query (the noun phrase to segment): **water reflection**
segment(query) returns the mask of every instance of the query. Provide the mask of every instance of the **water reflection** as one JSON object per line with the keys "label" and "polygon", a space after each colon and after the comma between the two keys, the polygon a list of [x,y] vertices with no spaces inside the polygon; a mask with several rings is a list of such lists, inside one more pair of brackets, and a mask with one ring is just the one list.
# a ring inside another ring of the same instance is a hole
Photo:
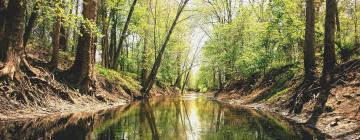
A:
{"label": "water reflection", "polygon": [[0,140],[15,139],[38,139],[87,140],[115,140],[130,139],[141,140],[152,139],[171,140],[175,139],[184,140],[197,140],[234,139],[239,140],[244,139],[248,140],[257,139],[322,139],[322,137],[313,130],[300,125],[294,125],[284,120],[265,113],[261,113],[250,109],[243,108],[237,109],[211,101],[204,97],[187,96],[180,98],[159,98],[146,101],[136,102],[129,106],[100,112],[95,114],[78,113],[67,116],[47,118],[10,123],[0,123]]}

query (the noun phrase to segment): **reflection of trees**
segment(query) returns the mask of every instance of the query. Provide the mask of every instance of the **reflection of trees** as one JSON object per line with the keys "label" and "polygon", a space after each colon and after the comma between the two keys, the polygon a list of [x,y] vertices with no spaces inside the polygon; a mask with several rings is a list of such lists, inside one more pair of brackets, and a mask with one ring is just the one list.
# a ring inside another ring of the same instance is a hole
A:
{"label": "reflection of trees", "polygon": [[[179,98],[174,99],[170,98],[159,98],[141,102],[134,102],[131,106],[108,110],[94,114],[86,113],[79,113],[62,117],[56,117],[40,119],[8,124],[0,124],[0,138],[5,140],[10,139],[68,139],[105,139],[109,140],[120,139],[187,139],[195,136],[201,139],[290,139],[313,138],[311,129],[302,128],[302,126],[292,125],[285,121],[276,117],[249,109],[232,108],[226,105],[221,105],[214,102],[203,99],[191,100],[183,100]],[[199,125],[201,128],[201,133],[199,133]],[[195,110],[196,114],[192,114]],[[196,109],[191,108],[196,107]]]}
{"label": "reflection of trees", "polygon": [[[154,140],[158,140],[159,139],[159,135],[156,125],[154,113],[152,107],[150,105],[148,100],[145,100],[141,102],[140,112],[140,116],[145,116],[149,126],[152,133],[152,137]],[[139,122],[142,124],[144,124],[144,122]]]}

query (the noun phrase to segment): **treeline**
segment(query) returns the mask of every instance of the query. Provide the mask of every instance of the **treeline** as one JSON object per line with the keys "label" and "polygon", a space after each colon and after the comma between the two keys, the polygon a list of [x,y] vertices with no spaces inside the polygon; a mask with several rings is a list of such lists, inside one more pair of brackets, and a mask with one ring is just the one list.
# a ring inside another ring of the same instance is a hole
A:
{"label": "treeline", "polygon": [[255,74],[264,74],[274,68],[279,68],[286,65],[292,64],[304,68],[305,81],[315,81],[322,70],[322,77],[328,74],[338,63],[345,62],[358,55],[359,50],[358,19],[359,13],[357,9],[358,4],[356,0],[265,0],[247,1],[222,0],[218,1],[202,1],[204,6],[199,10],[204,15],[202,19],[203,23],[211,23],[203,25],[210,39],[207,41],[202,53],[203,61],[198,78],[197,87],[205,91],[207,89],[222,89],[226,83],[243,78],[248,78]]}
{"label": "treeline", "polygon": [[[26,46],[37,45],[51,48],[51,57],[46,65],[48,71],[53,72],[64,81],[79,88],[82,93],[86,93],[95,92],[97,85],[95,71],[95,67],[99,66],[128,73],[136,74],[138,78],[142,83],[144,96],[150,91],[156,80],[166,83],[170,83],[179,87],[188,83],[183,78],[190,64],[187,64],[185,58],[190,54],[187,39],[189,29],[187,19],[184,15],[188,15],[184,10],[190,0],[172,1],[150,0],[57,0],[50,1],[43,0],[0,0],[0,77],[5,80],[22,81],[23,72],[30,72],[36,75],[36,69],[27,62]],[[66,54],[71,54],[75,56],[72,66],[64,70],[59,70],[59,62],[62,52]],[[159,66],[163,63],[162,67]]]}

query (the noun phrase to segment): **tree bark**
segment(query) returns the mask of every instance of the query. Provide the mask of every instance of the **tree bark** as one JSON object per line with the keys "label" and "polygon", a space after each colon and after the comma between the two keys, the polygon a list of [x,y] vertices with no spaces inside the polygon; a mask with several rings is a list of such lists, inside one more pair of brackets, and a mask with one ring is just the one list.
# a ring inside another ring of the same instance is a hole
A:
{"label": "tree bark", "polygon": [[1,39],[2,30],[5,23],[6,11],[5,0],[0,0],[0,37]]}
{"label": "tree bark", "polygon": [[33,9],[33,10],[30,17],[26,27],[25,30],[24,36],[24,40],[23,45],[25,49],[27,45],[27,43],[28,41],[32,32],[33,28],[35,24],[36,19],[37,19],[39,7],[40,2],[38,1],[37,1],[34,6]]}
{"label": "tree bark", "polygon": [[102,39],[102,65],[105,67],[109,66],[108,65],[108,55],[109,53],[108,54],[109,49],[108,51],[109,41],[109,36],[108,32],[109,20],[107,20],[108,16],[108,14],[107,10],[108,10],[105,0],[102,0],[102,17],[103,27],[102,32],[104,36]]}
{"label": "tree bark", "polygon": [[130,21],[134,11],[136,3],[137,3],[137,0],[134,0],[130,8],[130,9],[127,19],[125,23],[125,25],[122,31],[122,35],[121,33],[119,44],[115,53],[113,60],[112,68],[115,69],[117,66],[117,61],[120,55],[120,53],[123,48],[123,44],[126,38],[126,35]]}
{"label": "tree bark", "polygon": [[357,46],[359,45],[359,37],[357,32],[358,28],[357,13],[357,0],[355,0],[354,3],[354,13],[355,11],[354,16],[354,20],[355,24],[354,22],[355,30],[355,32],[354,45]]}
{"label": "tree bark", "polygon": [[336,0],[327,0],[326,3],[326,9],[325,26],[325,30],[324,49],[324,59],[323,75],[325,75],[335,68],[336,63],[335,48],[335,26],[336,20],[335,22],[336,16],[336,12],[337,8],[336,5]]}
{"label": "tree bark", "polygon": [[[94,90],[93,88],[95,80],[94,70],[94,66],[92,58],[93,52],[95,45],[94,43],[95,41],[95,35],[91,32],[88,31],[89,27],[86,24],[82,23],[83,24],[80,29],[82,36],[79,37],[78,45],[76,51],[76,56],[75,61],[71,68],[65,72],[68,81],[73,83],[79,86],[81,94],[82,93],[87,93],[87,94]],[[84,0],[83,9],[83,15],[85,19],[89,20],[94,24],[95,24],[97,15],[97,0]]]}
{"label": "tree bark", "polygon": [[169,30],[167,34],[157,57],[150,74],[146,81],[145,85],[143,86],[142,90],[141,90],[144,95],[144,96],[148,96],[149,93],[156,79],[156,76],[162,60],[162,57],[165,51],[167,45],[170,39],[171,35],[177,24],[179,18],[186,5],[189,1],[190,0],[183,0],[178,10],[175,18],[170,29]]}
{"label": "tree bark", "polygon": [[324,108],[330,93],[332,76],[330,75],[331,71],[335,68],[336,63],[335,48],[335,27],[336,11],[337,7],[336,0],[326,0],[326,10],[325,25],[325,29],[324,50],[324,64],[322,76],[320,82],[322,89],[322,90],[317,98],[316,104],[315,104],[313,112],[308,122],[311,123],[315,123],[320,115],[322,114]]}
{"label": "tree bark", "polygon": [[69,31],[63,26],[61,26],[60,31],[60,41],[59,45],[60,47],[63,51],[67,51],[68,49],[68,45]]}
{"label": "tree bark", "polygon": [[316,68],[315,59],[315,48],[314,50],[315,42],[315,9],[314,0],[307,0],[306,3],[306,27],[305,38],[304,57],[304,63],[305,77],[305,81],[314,82],[315,78],[316,80],[315,72]]}
{"label": "tree bark", "polygon": [[20,63],[21,61],[24,57],[23,43],[24,25],[24,21],[26,4],[26,0],[10,0],[8,4],[5,27],[4,38],[0,45],[0,77],[10,77],[10,79],[13,79],[17,72],[20,71]]}
{"label": "tree bark", "polygon": [[54,28],[53,41],[53,47],[51,61],[50,60],[48,67],[49,65],[49,69],[51,72],[55,72],[57,70],[58,64],[59,53],[60,43],[61,21],[61,17],[55,17],[57,18],[55,22]]}
{"label": "tree bark", "polygon": [[109,57],[109,63],[108,67],[111,67],[113,63],[114,55],[115,50],[117,41],[117,33],[116,35],[117,27],[116,27],[118,20],[117,16],[114,9],[113,11],[112,9],[111,13],[110,13],[113,19],[113,23],[110,36],[110,42]]}

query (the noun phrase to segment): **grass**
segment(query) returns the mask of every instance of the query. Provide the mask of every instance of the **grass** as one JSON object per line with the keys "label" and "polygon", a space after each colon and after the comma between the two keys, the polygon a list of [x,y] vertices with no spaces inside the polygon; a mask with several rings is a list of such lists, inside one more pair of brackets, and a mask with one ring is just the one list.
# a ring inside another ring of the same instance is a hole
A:
{"label": "grass", "polygon": [[139,82],[138,81],[134,79],[134,74],[127,73],[123,72],[120,72],[103,67],[100,65],[96,65],[95,67],[97,72],[102,76],[108,80],[116,84],[117,86],[118,87],[125,86],[131,90],[136,91],[140,90],[141,87]]}
{"label": "grass", "polygon": [[276,101],[278,98],[289,91],[289,88],[285,88],[285,89],[278,91],[280,90],[274,91],[276,93],[270,97],[267,101],[272,102]]}

